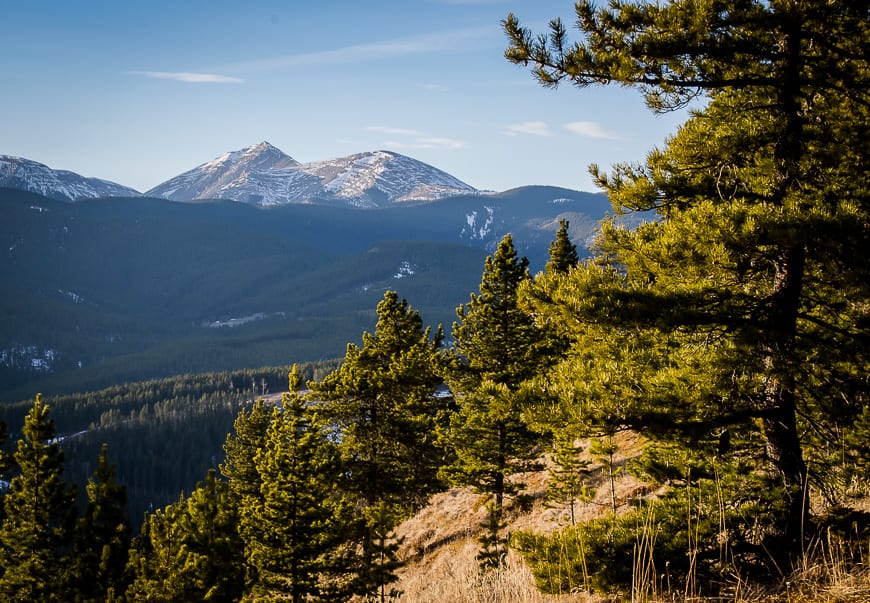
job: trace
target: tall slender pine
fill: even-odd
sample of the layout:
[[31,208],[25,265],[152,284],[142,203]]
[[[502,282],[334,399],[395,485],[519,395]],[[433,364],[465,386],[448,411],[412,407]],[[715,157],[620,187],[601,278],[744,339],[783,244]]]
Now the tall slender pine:
[[59,601],[71,600],[75,594],[69,590],[67,548],[70,544],[75,517],[74,492],[62,479],[63,454],[55,438],[54,420],[49,417],[49,408],[38,394],[33,406],[26,418],[14,458],[20,472],[11,481],[8,493],[3,498],[5,517],[0,528],[0,598],[9,602]]

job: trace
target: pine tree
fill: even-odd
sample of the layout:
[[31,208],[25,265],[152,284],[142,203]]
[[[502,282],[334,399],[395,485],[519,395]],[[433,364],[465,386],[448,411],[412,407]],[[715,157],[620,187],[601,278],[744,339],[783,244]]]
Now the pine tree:
[[49,417],[49,407],[43,403],[41,395],[37,395],[33,407],[27,415],[14,458],[20,472],[11,481],[8,493],[3,498],[5,516],[0,531],[0,595],[5,601],[28,603],[34,601],[64,601],[72,599],[74,595],[66,583],[68,563],[65,553],[70,541],[75,518],[74,491],[65,484],[62,478],[63,454],[55,440],[54,420]]
[[[255,402],[250,411],[241,410],[234,423],[234,433],[228,434],[224,445],[225,461],[220,467],[221,474],[227,479],[237,507],[241,509],[262,507],[263,501],[261,490],[262,480],[255,461],[258,451],[265,447],[266,437],[273,415],[262,399]],[[256,583],[258,579],[255,567],[247,563],[246,567],[247,575],[246,582],[249,589]]]
[[[6,444],[8,437],[8,425],[4,422],[0,420],[0,479],[4,482],[8,483],[12,476],[12,471],[15,467],[15,463],[13,455],[6,451]],[[4,505],[2,503],[2,498],[6,493],[6,487],[0,488],[0,525],[5,515]]]
[[132,601],[145,601],[151,603],[192,602],[197,600],[197,593],[190,581],[191,576],[184,571],[185,554],[181,518],[186,506],[185,500],[182,495],[177,502],[147,514],[143,523],[140,535],[135,538],[131,546],[127,570],[131,577],[131,582],[126,591],[126,599]]
[[225,461],[220,467],[221,474],[228,480],[232,491],[242,500],[250,496],[259,498],[261,480],[256,467],[255,458],[256,452],[264,446],[266,433],[273,415],[262,399],[255,402],[250,411],[241,410],[234,423],[234,433],[227,436],[224,446]]
[[118,595],[124,592],[124,574],[131,537],[129,521],[126,512],[126,488],[116,482],[115,467],[108,462],[108,446],[103,443],[96,467],[86,486],[87,503],[83,515],[78,519],[72,556],[72,577],[78,588],[78,601],[104,602],[111,592]]
[[257,569],[258,581],[253,588],[257,600],[288,600],[299,602],[319,599],[322,580],[327,581],[330,554],[336,549],[345,535],[343,524],[346,520],[341,492],[337,488],[341,473],[338,451],[297,390],[301,384],[294,366],[290,376],[291,392],[283,397],[282,410],[274,409],[263,447],[255,456],[256,469],[261,479],[261,501],[253,505],[249,502],[242,507],[240,531],[245,541],[249,563]]
[[434,395],[441,382],[439,367],[442,336],[439,329],[434,335],[424,325],[419,313],[393,291],[387,291],[377,307],[378,320],[373,334],[364,333],[362,347],[349,343],[342,366],[319,382],[310,384],[314,395],[323,402],[323,413],[340,433],[339,444],[343,459],[350,472],[351,487],[357,492],[366,506],[374,506],[383,500],[408,510],[424,505],[429,495],[442,487],[436,474],[446,455],[431,436],[437,421],[447,411],[449,401]]
[[560,225],[555,238],[551,243],[549,247],[549,259],[545,266],[545,271],[552,272],[566,273],[572,268],[577,266],[579,262],[576,246],[572,243],[568,234],[569,221],[561,218],[559,222]]
[[245,548],[239,533],[240,514],[234,497],[227,483],[218,479],[215,470],[211,469],[186,500],[186,507],[179,518],[184,550],[183,572],[187,574],[196,600],[206,602],[221,602],[238,601],[245,589]]
[[364,594],[369,600],[385,602],[400,596],[402,592],[390,587],[398,578],[397,571],[404,565],[397,555],[402,540],[396,537],[394,530],[398,522],[398,516],[394,507],[385,502],[381,502],[364,510],[364,526],[365,536],[362,540],[362,557],[368,561],[358,568],[355,582],[351,588],[353,592]]
[[472,294],[470,302],[456,309],[459,321],[452,326],[457,360],[449,380],[450,386],[457,397],[460,409],[452,416],[446,437],[456,454],[456,461],[443,472],[455,483],[471,485],[487,496],[489,512],[479,558],[482,567],[500,566],[506,553],[505,539],[501,534],[505,497],[521,491],[522,484],[507,477],[536,467],[534,449],[540,438],[530,430],[523,419],[519,393],[523,384],[534,375],[542,360],[540,347],[547,342],[532,319],[518,304],[518,293],[521,285],[530,279],[527,258],[518,258],[510,235],[506,235],[493,255],[486,259],[479,294]]
[[587,484],[589,477],[589,461],[583,457],[584,447],[578,443],[572,432],[568,431],[563,431],[556,434],[553,440],[552,460],[553,466],[550,470],[547,485],[547,496],[549,500],[568,506],[570,513],[570,525],[576,525],[575,508],[577,502],[591,499],[592,492]]
[[[559,372],[566,381],[550,383],[575,407],[567,412],[581,423],[635,428],[712,458],[718,451],[723,430],[731,436],[730,457],[755,462],[755,471],[743,475],[747,486],[754,477],[767,477],[764,504],[773,520],[755,560],[771,555],[781,562],[799,557],[807,525],[807,465],[867,402],[866,391],[854,378],[869,366],[864,311],[870,296],[867,263],[861,259],[868,240],[867,152],[869,117],[867,98],[867,2],[812,0],[698,2],[677,0],[664,3],[614,1],[600,10],[585,1],[576,4],[577,23],[585,39],[572,44],[561,21],[553,20],[549,36],[535,36],[510,15],[504,24],[511,42],[506,58],[531,68],[541,83],[552,87],[565,80],[580,86],[614,83],[639,88],[656,112],[682,106],[702,94],[707,106],[695,113],[662,150],[652,151],[644,165],[621,165],[607,176],[593,166],[592,171],[618,211],[655,210],[659,218],[632,231],[606,224],[595,263],[567,275],[542,280],[554,304],[537,308],[575,331],[572,358]],[[799,417],[809,418],[806,431],[799,424]]]
[[445,422],[451,399],[435,395],[442,380],[440,376],[442,334],[439,328],[434,335],[424,325],[419,313],[393,291],[387,291],[377,307],[378,320],[373,333],[364,333],[362,348],[349,343],[342,366],[319,382],[310,384],[315,397],[321,400],[325,416],[338,432],[337,441],[347,475],[345,486],[360,508],[358,542],[363,554],[358,558],[355,588],[359,594],[376,597],[384,595],[386,585],[378,581],[396,579],[393,570],[399,566],[395,548],[385,544],[393,538],[389,534],[399,520],[426,502],[429,496],[443,487],[437,471],[446,462],[447,452],[433,435],[439,425]]
[[167,603],[182,602],[227,602],[239,600],[245,589],[244,545],[238,534],[238,513],[234,499],[226,483],[217,479],[215,470],[210,470],[204,482],[199,483],[189,497],[181,496],[178,501],[146,516],[141,532],[132,545],[129,557],[128,570],[132,576],[132,582],[126,592],[127,600]]

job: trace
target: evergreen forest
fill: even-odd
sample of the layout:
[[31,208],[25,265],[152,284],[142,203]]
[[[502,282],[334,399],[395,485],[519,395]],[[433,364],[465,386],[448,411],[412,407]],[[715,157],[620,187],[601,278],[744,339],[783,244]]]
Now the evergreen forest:
[[[562,220],[542,270],[534,273],[507,233],[485,260],[479,286],[458,309],[451,327],[430,327],[411,303],[388,289],[375,306],[376,324],[336,362],[151,381],[47,402],[41,397],[5,409],[0,555],[0,597],[9,601],[386,601],[402,598],[399,526],[449,487],[471,488],[484,512],[476,553],[480,576],[500,571],[512,554],[521,554],[541,592],[570,597],[584,592],[626,600],[738,600],[741,592],[764,586],[781,601],[812,601],[813,586],[797,593],[793,576],[818,560],[836,559],[839,572],[867,576],[870,548],[870,272],[870,205],[868,187],[870,5],[866,0],[612,0],[603,7],[581,0],[575,6],[578,40],[558,18],[541,34],[506,16],[507,59],[527,70],[545,87],[616,85],[639,91],[653,112],[691,106],[688,120],[642,163],[590,169],[613,205],[614,217],[603,223],[590,258],[578,250]],[[593,519],[575,518],[556,531],[508,530],[508,512],[530,505],[527,477],[545,469],[550,503],[572,509],[609,483],[613,505]],[[613,487],[617,472],[629,472],[647,486],[618,505]],[[618,441],[629,432],[643,444],[627,463],[614,463]],[[604,480],[590,481],[589,457],[599,458]],[[647,219],[630,228],[618,216],[639,213]],[[867,601],[870,586],[852,597],[826,600]]]

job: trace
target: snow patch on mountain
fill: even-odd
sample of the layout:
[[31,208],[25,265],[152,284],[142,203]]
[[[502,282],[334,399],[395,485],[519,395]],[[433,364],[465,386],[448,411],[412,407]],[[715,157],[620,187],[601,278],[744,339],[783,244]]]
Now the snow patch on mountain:
[[409,261],[405,260],[400,263],[398,270],[393,276],[394,279],[401,279],[409,277],[415,275],[417,270],[417,266]]
[[[147,191],[145,195],[151,197],[159,197],[179,201],[189,201],[197,199],[224,198],[247,201],[227,192],[239,189],[239,183],[248,182],[251,174],[282,169],[299,165],[297,161],[269,143],[264,141],[258,144],[239,150],[225,153],[213,160],[202,164]],[[246,191],[246,195],[256,195],[258,191]]]
[[203,326],[210,328],[225,328],[223,327],[233,328],[244,325],[251,322],[262,320],[277,316],[285,316],[285,312],[280,312],[268,313],[260,312],[251,315],[223,320],[207,321],[203,323]]
[[60,295],[68,297],[73,300],[74,304],[78,304],[86,302],[85,298],[71,291],[61,290],[59,288],[58,292]]
[[443,171],[409,157],[386,151],[367,152],[330,160],[301,164],[268,143],[264,142],[252,147],[224,154],[214,160],[201,165],[148,191],[146,195],[181,201],[210,198],[228,199],[261,206],[295,203],[325,202],[363,208],[375,208],[398,202],[431,200],[461,194],[476,194],[477,190]]
[[45,348],[32,344],[26,344],[22,345],[16,345],[4,349],[0,349],[0,366],[22,370],[28,370],[36,372],[50,372],[58,355],[57,350],[50,348]]
[[468,236],[471,240],[479,240],[483,241],[492,230],[495,220],[495,208],[490,206],[484,206],[486,213],[486,218],[479,224],[479,214],[475,209],[466,215],[466,220],[467,228],[463,227],[460,233],[462,237]]
[[23,190],[61,201],[74,201],[79,199],[109,197],[135,197],[142,196],[139,192],[131,188],[106,180],[84,177],[74,172],[63,170],[55,170],[43,164],[28,159],[0,154],[0,187]]

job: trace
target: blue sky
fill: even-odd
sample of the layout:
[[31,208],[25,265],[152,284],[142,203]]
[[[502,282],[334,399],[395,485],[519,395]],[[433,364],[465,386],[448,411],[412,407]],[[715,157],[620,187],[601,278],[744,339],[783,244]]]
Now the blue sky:
[[225,152],[267,140],[302,163],[378,149],[392,150],[425,161],[479,188],[497,190],[538,183],[594,191],[586,166],[594,161],[603,166],[623,161],[639,161],[686,117],[682,114],[652,115],[637,91],[618,87],[579,89],[565,85],[554,91],[541,88],[527,71],[503,59],[506,40],[499,23],[511,11],[535,31],[543,31],[549,18],[559,16],[571,23],[571,0],[405,0],[244,2],[204,1],[0,1],[0,153],[26,157],[54,167],[112,180],[142,191]]

